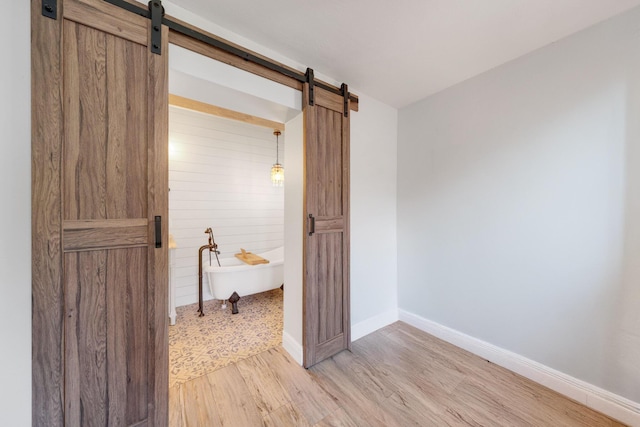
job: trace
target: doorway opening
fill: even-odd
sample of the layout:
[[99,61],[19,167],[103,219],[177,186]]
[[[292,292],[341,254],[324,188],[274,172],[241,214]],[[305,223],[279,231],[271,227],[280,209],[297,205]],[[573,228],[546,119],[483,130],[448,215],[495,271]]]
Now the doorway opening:
[[[126,419],[128,424],[166,425],[168,354],[167,326],[168,221],[168,112],[167,57],[150,51],[168,52],[169,27],[149,24],[147,11],[128,2],[66,1],[54,19],[42,16],[38,7],[32,9],[33,119],[32,127],[33,163],[43,167],[33,168],[33,228],[41,231],[33,235],[33,320],[34,414],[53,423],[82,424],[82,420]],[[348,232],[348,119],[352,98],[345,83],[340,89],[314,79],[312,68],[305,74],[256,56],[212,38],[189,29],[160,15],[160,2],[153,1],[151,19],[166,21],[182,32],[172,33],[174,39],[216,58],[222,57],[198,46],[200,42],[216,49],[221,46],[223,59],[242,69],[245,61],[260,65],[258,74],[272,78],[280,84],[245,73],[245,90],[235,90],[235,94],[271,100],[286,116],[287,139],[284,162],[287,168],[284,208],[284,249],[285,253],[282,345],[295,361],[302,365],[302,353],[317,352],[310,337],[331,345],[349,341]],[[304,181],[307,189],[330,188],[334,201],[343,200],[345,208],[339,215],[317,214],[320,197],[304,198]],[[329,155],[323,163],[314,160],[304,163],[303,137],[331,143],[331,154],[340,154],[341,169]],[[307,268],[308,240],[328,241],[325,235],[337,232],[347,236],[336,257],[329,250],[313,252],[313,268]],[[230,73],[210,73],[200,80],[215,76],[218,89],[231,89],[240,80]],[[321,309],[338,293],[346,296],[340,302],[345,308],[340,319]],[[341,181],[324,186],[326,162]],[[310,297],[320,276],[329,292]],[[301,301],[320,301],[324,306],[305,306],[305,336]],[[197,84],[190,98],[198,99],[205,86]],[[306,114],[300,114],[302,89]],[[331,354],[323,348],[322,358]]]
[[[171,44],[169,54],[169,82],[170,102],[169,115],[169,195],[170,271],[169,387],[175,387],[273,347],[301,341],[302,303],[302,120],[300,92]],[[285,169],[286,178],[283,187],[272,186],[270,171],[278,157]],[[262,256],[269,264],[247,266],[235,256],[244,250]],[[203,266],[202,276],[203,316],[198,313],[199,256]],[[232,292],[237,292],[241,298],[237,304],[238,314],[232,314],[233,307],[228,301]],[[200,255],[199,248],[206,244],[212,236],[218,253],[206,248]],[[258,278],[258,283],[247,286],[242,270]],[[236,281],[239,288],[229,292],[227,280]],[[275,130],[282,132],[276,140]],[[302,352],[295,347],[290,352]]]

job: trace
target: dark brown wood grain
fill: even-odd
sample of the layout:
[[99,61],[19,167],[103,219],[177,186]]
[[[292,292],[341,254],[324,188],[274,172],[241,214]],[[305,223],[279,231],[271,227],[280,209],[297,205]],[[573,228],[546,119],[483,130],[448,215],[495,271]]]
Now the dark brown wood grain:
[[318,233],[332,232],[332,230],[344,228],[344,218],[341,216],[322,216],[322,221],[316,222],[315,228],[315,232]]
[[316,105],[324,107],[327,111],[324,112],[328,114],[328,111],[336,112],[342,115],[343,111],[344,101],[342,97],[326,91],[322,90],[317,92],[314,100]]
[[303,329],[304,366],[308,367],[350,346],[349,273],[349,201],[349,117],[344,117],[342,98],[326,91],[315,88],[316,101],[314,106],[308,105],[308,89],[305,85],[303,102],[305,125],[305,217],[314,216],[315,227],[313,235],[306,233],[304,247],[304,271],[303,298],[304,302]]
[[[65,396],[67,410],[66,421],[71,425],[116,423],[122,425],[131,425],[147,419],[149,398],[148,363],[148,258],[139,253],[149,244],[148,224],[147,213],[148,174],[147,169],[147,99],[148,53],[146,47],[75,22],[65,20],[64,27],[66,49],[64,59],[65,101],[64,182],[64,250],[71,253],[66,256],[68,266],[76,266],[75,270],[65,269],[66,309],[67,384]],[[122,250],[126,246],[144,246]]]
[[[147,47],[149,21],[100,0],[59,0],[60,19],[42,22],[34,16],[34,90],[44,90],[34,102],[33,157],[33,196],[34,228],[44,232],[34,239],[34,261],[34,336],[34,375],[34,425],[166,425],[168,421],[168,322],[167,311],[168,247],[155,248],[154,217],[163,217],[162,241],[168,242],[167,55],[153,55]],[[168,30],[163,28],[164,53],[167,49]],[[57,90],[45,91],[40,79]],[[60,56],[41,51],[46,47]]]
[[65,255],[65,363],[66,370],[65,375],[65,425],[81,425],[90,423],[94,425],[106,425],[108,417],[107,346],[107,333],[106,296],[107,251],[92,251],[71,253]]
[[[155,216],[159,216],[163,219],[161,233],[162,242],[166,242],[162,248],[154,248],[149,250],[149,278],[148,282],[149,298],[149,321],[151,325],[148,346],[150,350],[148,365],[150,380],[150,409],[149,426],[163,426],[168,424],[169,355],[168,338],[169,319],[167,314],[168,300],[169,255],[168,250],[169,235],[168,226],[169,221],[168,176],[168,131],[169,115],[168,92],[168,55],[156,55],[147,51],[149,68],[149,95],[147,125],[149,136],[149,155],[147,168],[149,175],[148,200],[149,240],[152,245],[154,240],[154,231],[152,226]],[[162,52],[168,52],[169,31],[167,27],[162,26]]]
[[[146,304],[145,294],[138,290],[143,287],[134,285],[141,282],[145,278],[131,277],[127,268],[127,257],[131,256],[134,266],[139,260],[140,254],[129,250],[109,250],[107,261],[107,269],[110,273],[107,277],[105,285],[106,291],[106,305],[107,309],[106,324],[110,326],[114,333],[107,334],[107,360],[109,364],[121,361],[129,361],[128,352],[146,350],[146,341],[141,342],[137,328],[131,327],[141,320],[128,321],[130,316],[134,316],[142,310],[132,311],[131,304]],[[138,398],[141,394],[145,397],[144,392],[140,393],[137,389],[141,386],[141,375],[143,380],[142,385],[146,385],[146,367],[138,365],[130,369],[127,365],[127,371],[135,375],[129,382],[127,377],[119,374],[119,370],[107,370],[107,377],[108,387],[109,417],[117,424],[125,425],[128,406],[132,413],[139,405],[123,405],[118,396],[130,396],[138,402],[146,403],[146,399]],[[146,419],[146,413],[140,415],[132,418],[139,419]],[[128,393],[129,389],[133,389],[138,392]],[[127,327],[128,322],[131,326]]]
[[[58,42],[61,30],[60,21],[42,17],[40,0],[31,0],[31,115],[32,131],[31,136],[32,216],[32,425],[62,426],[64,422],[64,405],[63,350],[61,344],[63,337],[63,293],[60,202],[60,175],[62,142],[62,107],[60,62],[61,58],[61,47]],[[58,8],[58,15],[61,16],[62,8]]]
[[83,24],[124,39],[135,42],[141,45],[147,45],[147,30],[144,26],[140,25],[140,17],[131,13],[123,13],[123,11],[117,10],[111,5],[104,1],[86,0],[65,1],[65,10],[64,15],[67,20],[84,23]]
[[66,252],[71,251],[124,247],[145,246],[148,244],[148,220],[145,218],[136,220],[98,220],[76,221],[64,221],[64,242],[63,247]]

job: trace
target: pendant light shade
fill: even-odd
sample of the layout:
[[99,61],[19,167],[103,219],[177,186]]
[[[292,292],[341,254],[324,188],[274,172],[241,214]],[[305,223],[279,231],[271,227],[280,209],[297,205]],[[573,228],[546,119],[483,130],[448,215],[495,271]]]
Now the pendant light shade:
[[279,162],[279,135],[282,133],[278,130],[274,130],[274,135],[276,135],[277,150],[277,154],[276,163],[272,166],[271,171],[271,179],[273,186],[278,187],[282,187],[284,180],[284,170],[283,166]]

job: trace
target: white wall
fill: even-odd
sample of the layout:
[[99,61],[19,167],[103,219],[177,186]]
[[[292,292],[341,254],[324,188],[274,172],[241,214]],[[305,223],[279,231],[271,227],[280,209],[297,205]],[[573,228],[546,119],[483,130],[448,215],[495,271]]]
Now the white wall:
[[351,215],[350,219],[351,233],[351,302],[352,340],[357,339],[397,320],[397,251],[396,224],[397,128],[398,110],[360,93],[360,111],[351,114],[351,161],[350,165],[351,179]]
[[640,403],[640,168],[640,32],[640,8],[556,43],[399,111],[398,197],[399,305],[402,309],[513,352]]
[[287,135],[287,142],[285,154],[286,173],[285,190],[285,207],[284,218],[286,226],[284,231],[285,247],[284,283],[285,283],[283,302],[283,346],[294,358],[301,365],[303,360],[302,348],[303,326],[302,322],[303,304],[303,232],[304,228],[303,215],[304,191],[304,153],[303,144],[304,114],[300,113],[297,117],[287,122],[285,128]]
[[[175,107],[169,107],[169,194],[170,232],[176,241],[175,262],[176,306],[198,302],[198,249],[209,240],[203,230],[212,227],[221,258],[231,258],[242,249],[258,254],[284,245],[284,187],[273,187],[270,178],[270,170],[276,159],[276,138],[271,129]],[[283,160],[285,134],[279,137],[280,161],[287,170]],[[203,280],[204,299],[211,299],[206,276]],[[203,252],[203,265],[209,264],[209,251]]]
[[2,304],[0,323],[0,334],[3,342],[0,354],[0,385],[0,425],[31,426],[31,264],[30,151],[30,2],[7,2],[3,11],[10,18],[0,28],[0,45],[4,56],[0,66],[0,128],[2,152],[0,156],[0,173],[2,184],[0,188],[0,198],[2,205],[0,212],[0,298]]

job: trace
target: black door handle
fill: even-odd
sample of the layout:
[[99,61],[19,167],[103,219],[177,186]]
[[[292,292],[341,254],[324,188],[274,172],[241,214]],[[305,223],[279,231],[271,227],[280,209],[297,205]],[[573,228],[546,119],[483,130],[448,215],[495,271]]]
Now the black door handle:
[[155,247],[157,248],[161,248],[162,246],[162,223],[161,216],[155,216]]
[[311,236],[315,233],[315,219],[312,214],[309,214],[308,219],[309,217],[309,228],[308,226],[309,231],[308,235]]

